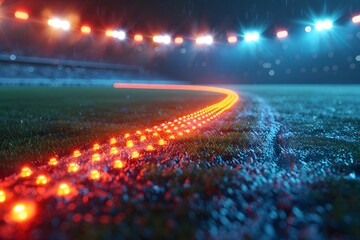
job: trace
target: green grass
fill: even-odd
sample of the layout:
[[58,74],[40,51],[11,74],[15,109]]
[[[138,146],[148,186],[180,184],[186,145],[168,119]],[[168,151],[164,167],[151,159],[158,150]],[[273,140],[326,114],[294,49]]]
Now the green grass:
[[90,146],[95,142],[106,142],[110,137],[148,127],[171,119],[196,110],[221,99],[222,95],[183,91],[129,90],[100,87],[50,88],[40,88],[18,87],[16,88],[0,88],[0,173],[0,177],[8,175],[16,170],[23,163],[38,165],[47,161],[52,156],[57,155],[61,156],[71,153],[74,148],[85,148]]

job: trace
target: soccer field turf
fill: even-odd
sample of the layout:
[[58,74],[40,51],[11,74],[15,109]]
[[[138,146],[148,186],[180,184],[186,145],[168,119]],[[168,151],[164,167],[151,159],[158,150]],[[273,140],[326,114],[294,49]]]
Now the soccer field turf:
[[222,98],[220,94],[179,91],[163,91],[129,90],[100,87],[68,87],[52,88],[42,87],[38,88],[32,87],[15,87],[9,88],[1,87],[0,92],[0,117],[1,121],[0,130],[0,176],[4,177],[18,168],[20,164],[29,163],[35,165],[44,164],[54,155],[62,156],[70,153],[76,148],[84,148],[89,147],[96,142],[102,143],[111,137],[135,131],[142,127],[150,127],[158,123],[166,121],[175,116],[179,116],[198,109],[208,104],[213,103]]
[[[79,186],[83,190],[63,206],[55,203],[52,197],[43,201],[45,206],[56,210],[41,216],[24,233],[42,236],[68,236],[85,239],[118,238],[241,238],[302,238],[306,239],[335,237],[360,238],[360,189],[358,184],[360,172],[360,87],[354,86],[232,86],[240,92],[241,98],[237,106],[219,120],[191,135],[177,139],[160,151],[143,160],[131,162],[119,173],[104,166],[101,170],[117,176],[113,179],[103,179],[100,185],[84,179]],[[186,106],[194,110],[219,100],[219,95],[182,92],[127,90],[117,90],[106,88],[46,88],[40,89],[14,88],[3,90],[1,105],[7,108],[1,116],[6,119],[1,137],[16,142],[19,149],[23,149],[24,139],[41,139],[26,149],[34,158],[23,158],[25,149],[17,152],[18,160],[2,160],[8,174],[18,169],[19,162],[38,164],[46,162],[56,147],[63,155],[71,153],[74,147],[89,147],[94,140],[108,140],[110,135],[136,131],[139,126],[147,127],[168,120],[172,115],[181,116]],[[45,124],[50,125],[55,122],[55,128],[47,127],[44,135],[38,134]],[[60,140],[65,137],[71,140],[54,144],[51,139]],[[8,167],[9,161],[14,161],[13,168]],[[33,186],[25,181],[24,188]],[[24,92],[32,94],[26,99]],[[11,129],[18,135],[11,135]],[[72,211],[65,211],[67,205]],[[88,199],[84,205],[84,196]]]

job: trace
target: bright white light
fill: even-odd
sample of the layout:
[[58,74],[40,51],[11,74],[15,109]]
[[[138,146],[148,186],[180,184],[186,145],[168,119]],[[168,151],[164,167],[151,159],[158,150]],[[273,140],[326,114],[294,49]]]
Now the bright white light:
[[171,37],[168,35],[157,35],[153,37],[153,41],[156,43],[166,44],[167,45],[171,43]]
[[244,38],[246,42],[254,42],[259,40],[260,38],[260,36],[258,32],[253,32],[251,33],[246,33]]
[[126,33],[124,31],[120,30],[118,31],[113,31],[112,33],[112,37],[115,38],[119,39],[120,40],[125,40],[126,36]]
[[358,24],[360,23],[360,15],[357,15],[352,18],[353,23]]
[[201,45],[211,45],[213,42],[213,37],[209,35],[205,35],[207,36],[203,36],[196,38],[196,44]]
[[66,20],[62,20],[58,18],[53,18],[48,20],[48,25],[54,28],[64,30],[64,31],[68,31],[70,28],[70,22]]
[[306,26],[305,29],[306,32],[308,33],[312,31],[312,30],[311,26]]
[[287,38],[288,36],[288,31],[284,30],[277,32],[277,37],[280,39]]
[[325,31],[330,30],[333,26],[333,25],[332,21],[328,20],[323,20],[325,21],[320,21],[316,22],[315,27],[317,31]]

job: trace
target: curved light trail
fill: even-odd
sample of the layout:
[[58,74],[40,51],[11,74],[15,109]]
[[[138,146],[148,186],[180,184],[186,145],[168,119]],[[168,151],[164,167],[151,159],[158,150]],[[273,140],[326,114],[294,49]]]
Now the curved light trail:
[[[112,186],[108,180],[116,177],[113,171],[120,171],[133,161],[142,161],[143,157],[161,149],[175,139],[191,134],[219,118],[222,114],[234,106],[239,99],[238,94],[231,90],[222,88],[205,86],[179,85],[128,84],[116,83],[114,88],[131,89],[147,89],[180,90],[217,93],[224,94],[224,99],[190,114],[172,119],[159,125],[144,129],[138,130],[134,133],[127,133],[123,136],[112,137],[107,145],[94,144],[93,148],[86,150],[76,150],[70,155],[59,159],[53,158],[49,159],[48,165],[31,169],[29,166],[23,166],[17,174],[13,174],[0,182],[0,216],[0,221],[16,228],[18,224],[26,224],[30,227],[36,218],[36,222],[46,221],[58,211],[66,211],[77,208],[76,204],[82,205],[81,200],[70,206],[66,206],[73,197],[81,195],[79,199],[84,200],[89,192],[91,182],[97,182],[99,188],[102,184]],[[55,209],[50,212],[44,208],[49,199],[56,199]],[[110,188],[115,196],[116,189]],[[0,231],[0,238],[5,237]]]

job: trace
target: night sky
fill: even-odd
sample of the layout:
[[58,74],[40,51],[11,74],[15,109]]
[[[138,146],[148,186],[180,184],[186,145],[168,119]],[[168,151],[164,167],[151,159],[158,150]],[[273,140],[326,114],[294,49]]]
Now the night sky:
[[198,30],[206,30],[221,31],[236,30],[243,26],[257,26],[261,25],[270,28],[277,26],[289,27],[298,21],[308,20],[313,14],[318,16],[330,14],[339,13],[337,17],[339,22],[343,19],[349,19],[350,16],[360,10],[360,1],[356,0],[345,1],[301,0],[269,0],[265,1],[243,0],[180,0],[176,1],[162,0],[74,0],[70,1],[58,0],[45,1],[43,0],[38,0],[6,1],[2,4],[8,8],[23,8],[30,12],[30,14],[39,18],[46,18],[49,13],[54,15],[65,16],[69,14],[79,15],[79,23],[88,23],[99,28],[102,28],[110,26],[125,27],[130,31],[152,31],[159,30],[186,33]]

